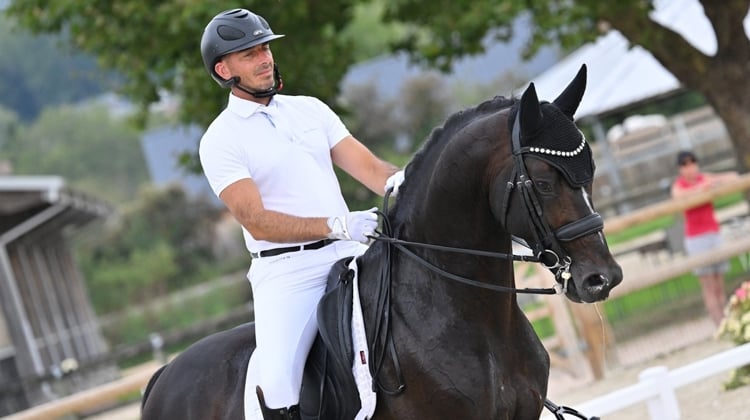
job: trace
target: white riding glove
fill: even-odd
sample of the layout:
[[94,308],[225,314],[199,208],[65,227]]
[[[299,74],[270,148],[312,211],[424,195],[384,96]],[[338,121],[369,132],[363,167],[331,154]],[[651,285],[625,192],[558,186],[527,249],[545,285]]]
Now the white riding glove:
[[386,194],[391,187],[392,189],[391,196],[395,197],[397,195],[399,187],[403,182],[405,178],[405,174],[404,170],[399,170],[388,178],[386,181],[384,189]]
[[343,216],[333,216],[328,218],[327,224],[331,231],[327,236],[330,239],[352,240],[367,244],[371,241],[368,235],[373,236],[378,223],[378,218],[376,212],[378,207],[374,207],[366,211],[358,211],[350,212]]

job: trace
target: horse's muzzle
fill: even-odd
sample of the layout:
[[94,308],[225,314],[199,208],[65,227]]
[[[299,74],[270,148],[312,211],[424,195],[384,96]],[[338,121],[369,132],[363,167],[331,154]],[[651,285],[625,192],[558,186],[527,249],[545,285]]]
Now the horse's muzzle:
[[606,300],[609,296],[610,291],[622,281],[622,272],[620,267],[616,265],[607,273],[593,273],[579,277],[579,281],[575,281],[570,282],[569,289],[567,297],[576,302],[582,302],[591,303]]

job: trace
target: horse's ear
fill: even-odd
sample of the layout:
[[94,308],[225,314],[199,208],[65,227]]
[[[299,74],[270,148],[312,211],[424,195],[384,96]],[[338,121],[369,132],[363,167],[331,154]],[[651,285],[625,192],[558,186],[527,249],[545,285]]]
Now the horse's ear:
[[553,102],[563,113],[572,119],[579,105],[585,91],[587,79],[587,68],[584,63],[575,77],[565,89]]
[[535,88],[535,86],[532,81],[524,92],[521,98],[519,109],[521,117],[520,124],[522,133],[530,134],[535,132],[539,126],[542,118],[541,108]]

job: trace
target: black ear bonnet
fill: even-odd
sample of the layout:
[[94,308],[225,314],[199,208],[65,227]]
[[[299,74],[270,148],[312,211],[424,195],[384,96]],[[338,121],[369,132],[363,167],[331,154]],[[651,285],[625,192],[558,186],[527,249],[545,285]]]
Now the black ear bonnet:
[[[540,104],[542,116],[538,129],[531,133],[523,133],[521,140],[521,145],[527,155],[531,155],[548,163],[560,171],[571,186],[580,187],[593,181],[595,167],[591,149],[582,132],[572,123],[572,119],[566,115],[557,106],[543,100]],[[510,118],[516,118],[513,114]]]

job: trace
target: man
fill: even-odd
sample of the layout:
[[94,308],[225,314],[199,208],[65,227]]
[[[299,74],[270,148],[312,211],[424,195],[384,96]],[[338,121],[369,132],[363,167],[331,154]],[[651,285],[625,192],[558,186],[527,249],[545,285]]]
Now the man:
[[[397,187],[403,179],[403,172],[378,158],[351,135],[331,109],[315,97],[279,95],[282,81],[268,43],[285,35],[275,35],[264,18],[244,9],[221,12],[205,28],[201,43],[201,52],[207,71],[220,85],[231,89],[227,107],[208,128],[200,143],[201,164],[212,188],[242,226],[246,245],[254,259],[248,275],[253,290],[257,345],[248,369],[256,378],[258,399],[265,419],[298,419],[298,400],[305,361],[317,331],[316,306],[325,289],[328,271],[334,262],[345,257],[362,253],[378,222],[374,210],[349,212],[333,169],[334,163],[373,191],[382,195],[386,186]],[[255,397],[251,389],[246,389],[245,406]]]
[[[684,211],[684,240],[686,252],[690,255],[699,254],[716,248],[721,245],[720,227],[715,215],[713,204],[709,202]],[[708,173],[700,171],[696,155],[690,151],[680,151],[677,157],[677,162],[679,169],[679,175],[673,184],[671,191],[672,196],[676,198],[700,191],[705,191],[718,184],[736,179],[738,175],[736,172]],[[715,264],[695,269],[694,273],[699,279],[701,285],[704,304],[713,322],[717,325],[722,321],[726,295],[724,289],[724,274],[729,267],[727,262]]]

